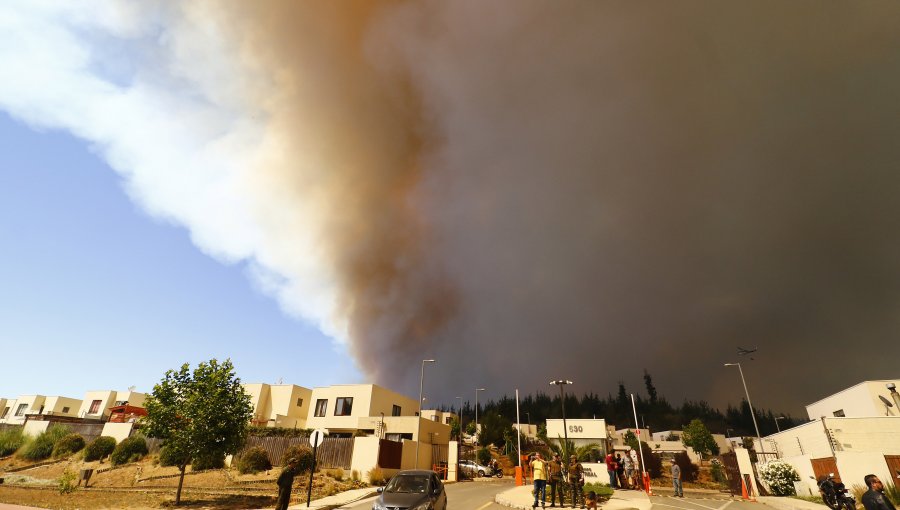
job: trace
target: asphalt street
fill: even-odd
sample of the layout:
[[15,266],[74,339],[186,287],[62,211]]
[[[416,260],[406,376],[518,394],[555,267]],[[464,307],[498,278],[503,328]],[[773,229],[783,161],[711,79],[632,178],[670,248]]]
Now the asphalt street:
[[[509,478],[499,480],[455,483],[446,485],[448,501],[448,510],[496,510],[505,509],[506,507],[494,503],[494,496],[499,492],[512,488],[514,484],[513,479]],[[341,510],[371,510],[375,497],[371,497],[350,505],[340,507]]]
[[651,496],[652,510],[669,510],[673,509],[686,510],[759,510],[760,503],[744,501],[740,499],[733,499],[728,496],[694,497],[689,495],[683,498],[677,498],[670,496]]

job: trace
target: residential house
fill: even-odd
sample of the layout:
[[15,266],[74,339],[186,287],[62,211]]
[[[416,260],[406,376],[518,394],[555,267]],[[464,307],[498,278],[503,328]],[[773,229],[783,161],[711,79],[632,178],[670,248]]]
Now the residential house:
[[808,477],[819,479],[829,473],[834,473],[845,485],[862,484],[865,474],[876,474],[883,480],[896,480],[900,470],[900,416],[896,412],[900,404],[900,395],[896,395],[888,386],[899,382],[885,380],[863,382],[808,405],[807,410],[812,421],[762,438],[765,451],[775,452],[777,456],[793,465],[812,494],[816,493],[815,482]]
[[900,382],[900,380],[880,380],[864,381],[806,406],[807,413],[810,420],[818,420],[822,417],[863,417],[886,416],[900,416],[900,395],[896,389]]
[[0,418],[0,423],[24,424],[28,415],[47,415],[73,417],[77,416],[77,410],[81,404],[81,400],[60,396],[28,395],[21,395],[17,399],[6,402],[3,406],[3,418]]
[[0,422],[5,419],[6,419],[10,412],[11,409],[9,400],[5,398],[0,398]]
[[454,413],[445,411],[433,410],[422,410],[421,415],[424,419],[433,421],[447,425],[450,425],[454,418],[458,419],[458,415]]
[[313,388],[310,399],[311,406],[307,418],[307,428],[326,429],[331,435],[350,437],[360,429],[359,422],[361,418],[413,416],[419,411],[416,399],[405,396],[374,384],[348,384]]
[[309,414],[312,390],[294,384],[279,384],[271,385],[263,383],[243,384],[245,390],[251,397],[253,412],[252,424],[259,426],[291,428],[307,428],[307,419]]
[[77,412],[77,417],[91,420],[108,421],[111,413],[110,408],[127,404],[131,406],[139,407],[143,407],[147,395],[130,390],[126,391],[102,390],[86,392],[84,398],[80,403],[80,407]]

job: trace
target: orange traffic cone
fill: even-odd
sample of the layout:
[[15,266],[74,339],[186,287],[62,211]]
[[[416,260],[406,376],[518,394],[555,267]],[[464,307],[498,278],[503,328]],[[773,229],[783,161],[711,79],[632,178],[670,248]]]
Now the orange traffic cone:
[[755,498],[751,497],[748,493],[748,489],[744,480],[742,478],[741,482],[742,486],[742,499],[754,502],[756,502]]

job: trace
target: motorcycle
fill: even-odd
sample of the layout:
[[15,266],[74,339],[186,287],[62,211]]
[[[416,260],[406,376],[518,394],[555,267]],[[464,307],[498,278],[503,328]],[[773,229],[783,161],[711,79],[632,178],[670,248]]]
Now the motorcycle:
[[503,473],[501,468],[498,466],[493,466],[489,475],[488,476],[492,477],[501,478],[503,477]]
[[824,503],[833,510],[840,510],[843,508],[846,510],[856,510],[856,502],[854,497],[850,493],[843,483],[834,481],[834,473],[829,473],[822,481],[817,484]]

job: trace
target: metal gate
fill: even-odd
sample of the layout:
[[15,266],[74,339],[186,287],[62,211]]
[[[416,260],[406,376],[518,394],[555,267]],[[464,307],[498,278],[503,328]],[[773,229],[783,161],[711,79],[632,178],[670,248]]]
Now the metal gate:
[[729,452],[721,455],[721,458],[728,482],[730,491],[732,496],[741,495],[741,477],[735,452]]
[[840,482],[840,474],[837,467],[836,460],[833,456],[824,458],[811,459],[811,463],[816,480],[817,483],[826,477],[830,473],[834,473],[834,477],[835,481]]

